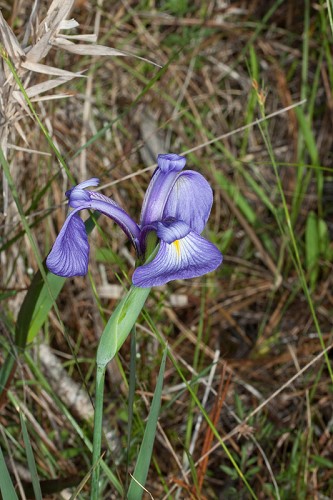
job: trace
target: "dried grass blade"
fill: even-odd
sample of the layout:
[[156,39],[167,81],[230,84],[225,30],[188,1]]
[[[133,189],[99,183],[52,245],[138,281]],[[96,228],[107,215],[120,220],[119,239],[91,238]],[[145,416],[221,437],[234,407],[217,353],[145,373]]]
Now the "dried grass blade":
[[56,47],[60,48],[69,52],[81,55],[100,56],[109,56],[132,57],[138,59],[158,67],[161,68],[162,66],[150,60],[126,51],[122,51],[117,49],[96,44],[95,45],[81,44],[77,44],[71,43],[68,39],[57,37],[53,42]]
[[[53,21],[54,17],[59,11],[64,4],[67,4],[68,11],[73,6],[74,0],[53,0],[49,8],[45,20],[44,18],[44,22],[50,25]],[[70,6],[68,9],[68,4],[70,4]],[[65,15],[64,18],[66,17]]]
[[50,43],[51,39],[59,28],[61,22],[65,20],[73,5],[74,0],[55,0],[51,5],[46,17],[42,22],[39,27],[37,35],[40,37],[39,41],[35,44],[27,54],[27,59],[32,62],[38,62],[45,57],[50,50],[52,45]]
[[[223,404],[225,400],[228,390],[229,385],[231,380],[231,374],[228,378],[225,383],[226,368],[223,364],[222,371],[217,396],[214,406],[210,415],[211,420],[214,426],[218,424]],[[209,455],[207,455],[205,459],[199,464],[197,475],[198,475],[198,480],[199,488],[200,492],[201,492],[208,465],[208,459]],[[206,433],[202,450],[201,456],[205,456],[211,447],[214,436],[212,431],[209,427],[206,432]]]
[[8,148],[11,149],[19,151],[26,152],[30,154],[37,154],[47,156],[52,156],[50,153],[33,149],[26,148],[14,145],[15,144],[8,144]]
[[30,110],[23,96],[20,91],[13,91],[12,94],[13,98],[15,99],[28,115],[31,119],[33,119],[33,115]]
[[48,94],[44,96],[32,98],[31,101],[32,103],[41,102],[59,99],[68,98],[73,97],[73,93],[69,93],[65,94],[63,93],[61,94]]
[[40,0],[35,0],[30,14],[29,20],[27,24],[22,43],[22,47],[26,47],[28,45],[28,41],[30,37],[31,33],[33,29],[33,25],[36,19],[40,5]]
[[69,35],[59,34],[57,38],[58,38],[70,41],[73,40],[79,40],[92,43],[96,43],[97,39],[97,38],[96,34],[91,34],[73,35]]
[[58,68],[38,63],[32,62],[28,60],[26,60],[20,65],[25,69],[38,73],[54,76],[67,76],[74,77],[83,76],[81,72],[76,73]]
[[75,54],[83,55],[100,56],[123,56],[127,55],[122,52],[122,51],[101,45],[76,44],[72,43],[65,39],[59,37],[54,40],[53,45],[59,48]]
[[3,17],[0,10],[0,39],[11,59],[17,59],[25,56],[24,52],[19,43],[16,37],[11,29]]
[[[32,86],[25,90],[29,98],[32,98],[37,96],[43,93],[61,85],[69,81],[75,77],[76,76],[73,76],[69,77],[62,77],[55,79],[49,80]],[[14,91],[18,93],[20,92],[18,91]]]
[[66,30],[75,28],[79,26],[79,23],[73,18],[69,20],[65,20],[61,21],[58,27],[59,30]]
[[[14,126],[19,135],[22,139],[24,142],[24,143],[28,145],[28,140],[22,128],[18,122],[19,121],[14,121]],[[7,144],[8,147],[11,147],[11,145]]]

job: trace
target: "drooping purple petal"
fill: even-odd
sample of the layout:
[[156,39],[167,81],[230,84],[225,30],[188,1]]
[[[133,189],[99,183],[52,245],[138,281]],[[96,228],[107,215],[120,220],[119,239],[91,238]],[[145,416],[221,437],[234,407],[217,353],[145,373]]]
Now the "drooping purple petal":
[[52,249],[46,260],[46,264],[49,270],[55,274],[60,276],[67,277],[83,275],[87,274],[89,257],[89,245],[84,223],[77,213],[81,209],[76,209],[69,214],[60,232],[57,237]]
[[95,187],[99,185],[100,181],[98,178],[91,178],[87,180],[82,182],[75,186],[74,186],[67,191],[66,192],[65,194],[67,198],[70,198],[73,192],[81,190],[81,191],[88,187]]
[[132,242],[138,252],[139,250],[137,246],[140,234],[140,229],[136,222],[128,215],[126,211],[119,206],[115,201],[105,196],[100,193],[90,192],[90,206],[84,208],[90,208],[106,215],[115,221],[121,228]]
[[[69,205],[74,208],[95,210],[106,215],[118,224],[132,242],[138,252],[138,243],[140,232],[139,226],[135,222],[115,201],[100,193],[94,192],[95,191],[84,190],[80,188],[84,183],[81,184],[72,189],[69,193]],[[85,184],[89,184],[87,180]]]
[[72,189],[66,193],[68,196],[69,202],[69,206],[73,208],[77,208],[81,206],[83,202],[84,203],[89,203],[90,199],[90,195],[91,191],[86,191],[82,189],[76,188]]
[[169,243],[161,239],[159,249],[155,258],[149,263],[139,267],[135,270],[132,278],[133,284],[138,287],[146,287],[159,286],[176,279],[184,279],[198,277],[214,270],[222,263],[222,256],[219,250],[211,243],[202,237],[194,231],[190,231],[186,236]]
[[180,173],[177,178],[167,198],[163,214],[163,218],[172,217],[185,222],[195,231],[200,234],[203,230],[207,222],[211,209],[213,201],[213,195],[211,187],[204,177],[200,173],[189,170]]
[[89,246],[84,224],[77,212],[84,209],[90,209],[98,211],[106,215],[116,222],[130,239],[140,255],[139,240],[140,230],[138,226],[128,214],[111,199],[99,193],[82,189],[82,186],[97,185],[98,179],[91,179],[82,183],[68,191],[69,205],[74,209],[68,216],[47,259],[46,263],[49,270],[55,274],[66,277],[78,275],[84,275],[87,273],[89,256]]
[[171,189],[180,171],[184,168],[186,161],[184,157],[174,154],[166,154],[164,155],[158,155],[158,166],[154,173],[147,190],[144,198],[141,215],[140,222],[141,227],[145,226],[151,223],[162,219],[165,204]]

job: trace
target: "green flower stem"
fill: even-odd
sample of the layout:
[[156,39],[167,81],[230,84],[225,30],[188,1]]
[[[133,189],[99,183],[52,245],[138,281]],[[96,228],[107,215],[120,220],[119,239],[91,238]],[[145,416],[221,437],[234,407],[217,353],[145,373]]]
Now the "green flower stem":
[[126,339],[134,325],[141,311],[150,292],[150,288],[138,288],[132,285],[128,292],[120,302],[111,316],[104,330],[99,343],[96,358],[96,362],[98,366],[105,367],[109,361],[111,361],[117,353]]
[[100,466],[100,460],[102,436],[103,403],[106,366],[116,355],[127,338],[144,306],[146,300],[150,292],[150,288],[138,288],[132,285],[128,292],[120,302],[111,316],[102,334],[99,344],[96,357],[97,366],[96,381],[96,393],[94,419],[93,442],[93,451],[91,500],[100,500],[99,486]]
[[104,386],[106,367],[106,366],[97,366],[96,383],[95,405],[94,418],[93,445],[93,466],[92,479],[91,500],[99,500],[99,487],[100,465],[100,459],[102,435],[103,404],[104,394]]

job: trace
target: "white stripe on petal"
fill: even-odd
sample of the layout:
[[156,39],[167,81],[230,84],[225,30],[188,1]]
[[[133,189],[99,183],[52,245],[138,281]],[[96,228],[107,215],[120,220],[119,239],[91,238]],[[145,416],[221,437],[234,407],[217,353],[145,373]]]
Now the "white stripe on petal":
[[172,280],[179,279],[186,279],[201,276],[216,269],[222,262],[222,255],[216,246],[193,231],[191,231],[187,236],[172,243],[167,243],[161,240],[159,250],[155,258],[149,263],[139,267],[134,272],[132,281],[135,286],[144,287],[160,286]]

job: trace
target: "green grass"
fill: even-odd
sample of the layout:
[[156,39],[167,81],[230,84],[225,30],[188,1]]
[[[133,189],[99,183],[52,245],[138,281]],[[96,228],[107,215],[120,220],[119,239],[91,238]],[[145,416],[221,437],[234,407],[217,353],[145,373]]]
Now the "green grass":
[[[256,498],[294,499],[333,495],[333,467],[330,449],[332,381],[332,194],[332,3],[306,1],[301,5],[276,0],[268,7],[249,2],[248,11],[234,11],[232,3],[222,9],[171,1],[165,2],[133,2],[103,6],[98,41],[155,61],[162,69],[132,57],[94,59],[52,50],[44,63],[75,71],[87,70],[92,77],[92,95],[87,123],[83,120],[86,80],[75,79],[62,86],[74,94],[68,99],[39,104],[30,100],[21,85],[25,78],[3,51],[2,64],[11,72],[33,116],[20,121],[31,148],[52,154],[51,158],[7,148],[2,141],[1,165],[9,192],[8,216],[0,219],[0,319],[1,359],[0,486],[3,499],[20,498],[24,490],[41,499],[52,490],[54,498],[61,498],[59,490],[67,487],[73,498],[84,499],[100,495],[128,498]],[[113,222],[91,214],[87,221],[91,250],[89,276],[67,280],[47,274],[43,262],[65,218],[64,193],[75,181],[82,181],[83,150],[89,175],[100,177],[102,193],[110,195],[137,219],[154,165],[146,159],[155,152],[155,134],[143,141],[143,128],[153,123],[160,139],[170,139],[170,151],[187,154],[187,168],[197,170],[207,177],[214,191],[214,205],[205,235],[226,255],[223,266],[207,277],[173,283],[152,290],[140,315],[146,296],[135,302],[136,326],[127,340],[132,323],[112,293],[129,287],[134,253]],[[2,11],[20,40],[28,14],[28,2],[26,8]],[[91,32],[97,7],[91,2],[89,10],[76,9],[73,15],[82,24],[79,33]],[[66,373],[71,395],[83,388],[90,409],[74,404],[60,387]],[[63,367],[56,374],[40,359],[41,345],[47,345]],[[104,399],[99,399],[96,359],[105,372]],[[27,147],[13,128],[9,143]],[[92,403],[97,407],[98,425],[92,421]],[[86,129],[87,143],[81,143],[82,129]],[[126,322],[126,336],[117,325]]]

